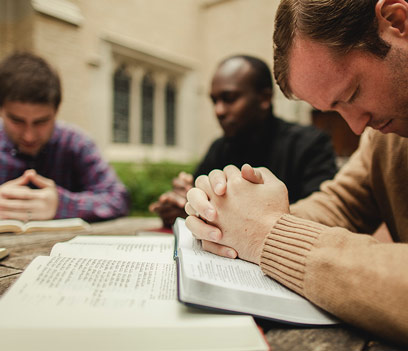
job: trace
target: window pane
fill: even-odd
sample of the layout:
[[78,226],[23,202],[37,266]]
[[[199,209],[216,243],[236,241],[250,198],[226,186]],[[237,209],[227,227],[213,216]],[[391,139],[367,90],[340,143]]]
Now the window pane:
[[168,83],[166,87],[166,134],[165,132],[166,138],[166,145],[176,145],[176,117],[175,113],[176,109],[175,103],[176,99],[176,94],[175,89],[173,84]]
[[127,73],[124,66],[122,66],[115,72],[114,76],[113,89],[114,89],[113,104],[114,115],[113,122],[113,142],[122,143],[129,143],[129,117],[130,95],[130,89],[131,77]]
[[153,112],[154,90],[154,85],[153,81],[149,75],[147,75],[143,78],[142,89],[142,117],[141,140],[143,144],[153,144],[153,116],[154,110]]

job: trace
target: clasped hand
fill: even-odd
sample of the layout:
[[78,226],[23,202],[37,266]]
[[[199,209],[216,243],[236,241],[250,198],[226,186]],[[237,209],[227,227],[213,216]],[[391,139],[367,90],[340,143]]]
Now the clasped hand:
[[[56,186],[53,180],[41,176],[31,169],[26,171],[21,177],[8,181],[0,186],[0,218],[5,219],[15,219],[23,221],[34,220],[46,220],[54,218],[58,207],[58,194]],[[32,189],[27,185],[31,183],[38,187],[38,189]]]
[[222,256],[234,258],[238,257],[255,263],[259,263],[262,247],[266,236],[271,230],[279,218],[284,214],[289,212],[289,204],[286,186],[266,168],[253,168],[248,165],[244,165],[241,170],[234,166],[229,165],[222,170],[214,170],[207,176],[201,176],[196,179],[195,187],[187,193],[187,203],[185,209],[188,215],[186,222],[187,227],[191,230],[195,237],[202,240],[203,249]]
[[192,189],[193,183],[193,175],[183,172],[181,172],[177,177],[173,179],[173,189],[163,194],[159,197],[158,201],[153,203],[149,206],[149,210],[158,214],[161,218],[165,227],[171,228],[175,221],[176,217],[186,217],[186,214],[184,210],[187,200],[186,195],[188,190]]

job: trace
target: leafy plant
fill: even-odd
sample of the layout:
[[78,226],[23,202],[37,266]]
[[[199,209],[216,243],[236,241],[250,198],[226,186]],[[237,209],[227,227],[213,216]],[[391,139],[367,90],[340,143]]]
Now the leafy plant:
[[178,175],[182,171],[193,173],[197,163],[188,163],[188,164],[169,162],[164,162],[154,163],[146,161],[141,163],[117,162],[112,162],[111,164],[118,176],[128,189],[131,199],[131,215],[146,216],[153,215],[149,212],[148,207],[152,202],[156,201],[161,194],[172,188],[172,179]]

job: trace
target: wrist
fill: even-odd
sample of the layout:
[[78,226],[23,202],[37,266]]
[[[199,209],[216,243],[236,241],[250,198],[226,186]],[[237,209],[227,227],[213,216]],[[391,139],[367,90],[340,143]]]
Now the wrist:
[[280,220],[285,214],[286,213],[283,213],[279,214],[270,216],[270,220],[268,225],[266,229],[262,231],[262,235],[260,235],[259,239],[258,239],[256,247],[254,248],[254,252],[253,257],[255,258],[251,261],[259,265],[261,264],[263,252],[264,252],[265,243],[269,234],[270,234],[273,229],[278,224]]

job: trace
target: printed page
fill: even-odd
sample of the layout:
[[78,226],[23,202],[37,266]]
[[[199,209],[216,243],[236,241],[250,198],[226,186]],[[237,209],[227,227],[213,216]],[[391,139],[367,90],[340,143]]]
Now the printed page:
[[[66,253],[82,250],[95,252],[95,257],[58,256],[60,248],[56,248],[53,256],[40,256],[35,259],[11,288],[0,300],[0,339],[5,347],[17,350],[37,349],[45,351],[57,348],[64,351],[73,350],[131,350],[135,348],[146,350],[201,350],[205,349],[242,350],[268,350],[267,346],[252,318],[248,316],[209,313],[189,308],[177,301],[176,265],[172,258],[174,249],[172,236],[157,238],[150,236],[148,238],[116,237],[79,237],[62,246]],[[116,259],[112,257],[112,248],[122,259]],[[111,256],[105,259],[97,257],[105,252]],[[123,259],[128,252],[132,259]]]
[[183,273],[187,278],[232,289],[265,294],[269,294],[294,298],[298,298],[298,295],[263,274],[259,266],[242,260],[225,258],[207,252],[202,249],[200,241],[195,239],[189,229],[186,227],[184,219],[178,218],[175,224],[175,232],[178,240],[177,244],[179,252],[179,257],[182,252],[182,261]]
[[153,262],[160,263],[173,263],[174,235],[162,234],[161,235],[133,236],[78,236],[66,242],[58,243],[54,246],[51,252],[51,256],[81,257],[96,258],[104,258],[126,260],[132,260]]
[[60,256],[49,257],[39,256],[31,263],[23,274],[0,301],[0,309],[16,306],[28,316],[31,309],[39,310],[43,313],[52,312],[56,315],[73,311],[79,311],[84,319],[87,311],[117,310],[128,313],[135,313],[157,307],[170,301],[176,302],[176,266],[174,262],[170,263],[139,261],[132,261],[108,259],[64,257]]
[[195,240],[183,221],[179,221],[175,232],[184,238],[179,242],[178,253],[181,270],[180,275],[179,294],[182,301],[209,307],[261,316],[277,320],[303,324],[331,324],[339,322],[301,296],[293,292],[264,274],[258,265],[238,259],[229,259],[212,254],[203,250],[199,241]]
[[[14,332],[22,337],[27,330],[32,331],[49,342],[51,334],[79,330],[74,339],[81,335],[92,335],[90,346],[96,344],[105,334],[110,335],[115,330],[127,340],[132,339],[145,349],[169,349],[202,350],[203,345],[208,344],[208,349],[214,349],[223,345],[222,349],[231,350],[266,350],[264,342],[251,318],[247,316],[209,313],[205,311],[193,310],[179,303],[176,297],[176,264],[94,259],[67,257],[50,257],[40,256],[35,259],[13,286],[0,300],[0,335],[11,336]],[[253,346],[242,347],[249,342]],[[159,336],[153,340],[148,338]]]
[[76,306],[94,308],[138,308],[152,301],[169,300],[176,300],[176,268],[173,258],[174,236],[162,235],[164,236],[79,236],[67,242],[54,245],[51,256],[47,257],[42,256],[38,257],[31,263],[12,289],[12,293],[7,293],[3,300],[17,300],[19,304],[30,306],[38,306],[42,305],[46,308],[63,307],[75,308]]
[[181,248],[182,258],[182,263],[183,273],[185,277],[199,281],[231,289],[258,293],[268,295],[279,296],[296,299],[301,297],[265,275],[264,275],[259,266],[239,259],[231,259],[218,256],[202,250],[201,248],[189,249]]

